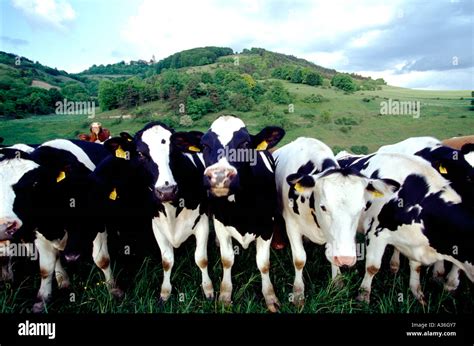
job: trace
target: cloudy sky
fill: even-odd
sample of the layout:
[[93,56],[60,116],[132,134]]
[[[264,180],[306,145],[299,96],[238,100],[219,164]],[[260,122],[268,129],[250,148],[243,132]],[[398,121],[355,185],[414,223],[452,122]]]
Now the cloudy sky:
[[259,47],[304,58],[320,65],[338,70],[385,78],[390,84],[405,87],[429,89],[474,89],[474,0],[362,0],[356,1],[244,0],[238,1],[220,0],[103,0],[0,0],[0,50],[15,53],[70,72],[79,72],[94,64],[104,64],[133,59],[150,59],[154,54],[157,60],[180,50],[209,45],[232,47],[236,51],[252,47]]

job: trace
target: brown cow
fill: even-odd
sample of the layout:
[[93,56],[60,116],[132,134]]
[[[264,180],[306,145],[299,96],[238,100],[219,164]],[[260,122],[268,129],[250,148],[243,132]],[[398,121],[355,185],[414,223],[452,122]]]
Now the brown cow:
[[454,137],[447,139],[443,140],[442,143],[443,145],[459,150],[461,150],[464,145],[474,143],[474,135],[467,135],[469,136]]

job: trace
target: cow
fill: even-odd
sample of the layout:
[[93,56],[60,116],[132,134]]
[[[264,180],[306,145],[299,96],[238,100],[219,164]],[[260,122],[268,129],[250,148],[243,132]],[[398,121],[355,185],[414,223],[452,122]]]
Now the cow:
[[356,232],[359,219],[362,212],[365,208],[381,195],[389,196],[398,188],[398,184],[389,180],[370,179],[353,170],[339,166],[330,148],[325,144],[317,139],[301,137],[274,152],[274,157],[277,163],[276,170],[276,181],[280,213],[283,217],[292,252],[295,274],[293,290],[294,297],[293,302],[297,305],[304,305],[304,284],[302,274],[306,261],[306,255],[303,245],[303,236],[315,243],[326,246],[326,256],[332,267],[332,278],[336,284],[340,279],[340,267],[347,266],[353,266],[356,262]]
[[359,301],[370,302],[371,283],[374,276],[379,270],[383,254],[387,245],[392,245],[409,259],[410,269],[410,289],[420,303],[425,304],[424,295],[420,286],[419,275],[422,265],[429,265],[445,260],[453,263],[453,268],[448,277],[447,286],[458,286],[458,270],[464,271],[470,280],[474,281],[473,252],[474,219],[471,206],[464,202],[459,194],[454,190],[449,181],[441,175],[427,162],[420,157],[381,152],[356,161],[350,166],[365,175],[391,179],[400,183],[401,187],[395,195],[383,201],[382,205],[370,206],[364,213],[361,220],[366,236],[367,247],[366,252],[366,272],[360,288]]
[[251,135],[242,120],[232,115],[223,115],[215,120],[208,131],[203,136],[176,134],[172,139],[185,150],[198,150],[202,152],[204,161],[206,167],[202,176],[206,190],[209,213],[213,219],[216,235],[220,245],[221,260],[223,268],[223,274],[218,301],[227,306],[232,303],[232,285],[231,270],[234,263],[234,250],[231,239],[237,240],[246,250],[252,241],[256,241],[256,262],[262,278],[262,291],[268,310],[275,313],[279,307],[279,302],[275,294],[269,273],[270,269],[270,248],[276,212],[276,189],[274,177],[275,163],[268,150],[276,146],[286,132],[281,128],[272,126],[263,128],[257,135]]
[[9,240],[22,239],[27,242],[34,242],[39,255],[41,283],[36,302],[33,307],[32,312],[42,312],[51,296],[53,273],[55,275],[59,288],[67,288],[71,283],[61,263],[60,253],[64,252],[66,261],[77,260],[83,243],[92,242],[92,256],[95,263],[104,273],[108,289],[112,295],[120,297],[123,293],[116,287],[110,266],[110,259],[107,246],[107,234],[103,228],[93,226],[97,223],[88,219],[89,183],[88,176],[98,163],[109,154],[101,145],[59,139],[46,142],[30,153],[13,148],[0,148],[0,195],[2,199],[0,211],[0,240]]
[[[419,156],[428,162],[445,178],[450,181],[451,185],[467,204],[474,206],[474,169],[471,164],[467,161],[463,151],[451,148],[444,145],[438,140],[432,137],[413,137],[400,142],[379,148],[378,153],[395,153]],[[433,277],[438,280],[442,278],[445,272],[443,262],[434,264]],[[397,272],[400,264],[399,253],[396,248],[390,262],[392,271]]]
[[[100,165],[94,173],[95,177],[102,182],[102,195],[108,196],[108,211],[111,207],[116,212],[106,213],[116,219],[116,224],[123,229],[123,224],[137,227],[132,220],[137,220],[141,225],[149,223],[161,253],[163,272],[163,280],[160,293],[160,302],[167,302],[172,292],[171,274],[174,263],[174,248],[177,248],[193,234],[196,239],[195,262],[201,271],[202,277],[201,286],[206,298],[213,299],[214,295],[213,285],[208,273],[207,245],[209,232],[209,219],[206,212],[206,192],[203,182],[204,162],[201,154],[196,152],[196,148],[188,147],[181,149],[182,138],[190,134],[184,132],[178,133],[161,122],[151,122],[133,136],[123,132],[120,138],[110,139],[104,143],[105,147],[114,154],[112,159]],[[201,137],[202,133],[191,131],[190,135]],[[117,211],[125,215],[116,217]]]
[[474,142],[474,135],[468,135],[466,136],[454,137],[447,139],[442,140],[442,144],[446,146],[450,147],[454,149],[461,150],[464,145],[469,144],[473,144]]

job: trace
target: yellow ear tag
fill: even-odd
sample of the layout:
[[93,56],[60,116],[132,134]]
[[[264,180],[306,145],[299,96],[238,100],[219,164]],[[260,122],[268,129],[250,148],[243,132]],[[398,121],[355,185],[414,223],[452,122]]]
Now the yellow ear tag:
[[268,142],[264,140],[265,141],[262,141],[256,148],[256,150],[262,151],[260,150],[266,150],[268,146]]
[[58,183],[66,178],[66,175],[64,171],[60,171],[59,174],[56,179],[57,183]]
[[200,152],[201,151],[200,148],[199,148],[195,146],[189,146],[188,149],[190,151],[196,152]]
[[118,158],[126,159],[127,157],[127,155],[125,151],[119,146],[116,150],[115,152],[115,156]]
[[440,165],[439,168],[439,172],[442,174],[447,174],[447,170],[444,166]]
[[115,187],[110,194],[109,197],[109,199],[114,200],[116,200],[117,196],[117,192]]
[[371,191],[372,195],[377,198],[383,197],[384,195],[384,194],[376,190],[377,191]]
[[303,193],[304,192],[304,188],[299,184],[301,183],[296,183],[294,186],[295,190],[300,193]]

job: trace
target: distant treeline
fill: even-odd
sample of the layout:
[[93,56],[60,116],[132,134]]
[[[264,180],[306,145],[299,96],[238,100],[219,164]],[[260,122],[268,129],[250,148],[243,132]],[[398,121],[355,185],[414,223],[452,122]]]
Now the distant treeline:
[[123,61],[115,64],[101,65],[94,65],[90,68],[81,73],[83,74],[123,75],[159,74],[164,69],[176,69],[184,67],[208,65],[216,62],[218,58],[223,56],[232,55],[234,51],[230,48],[222,47],[202,47],[179,52],[157,62],[151,60],[147,62],[143,60],[132,61],[128,64]]

